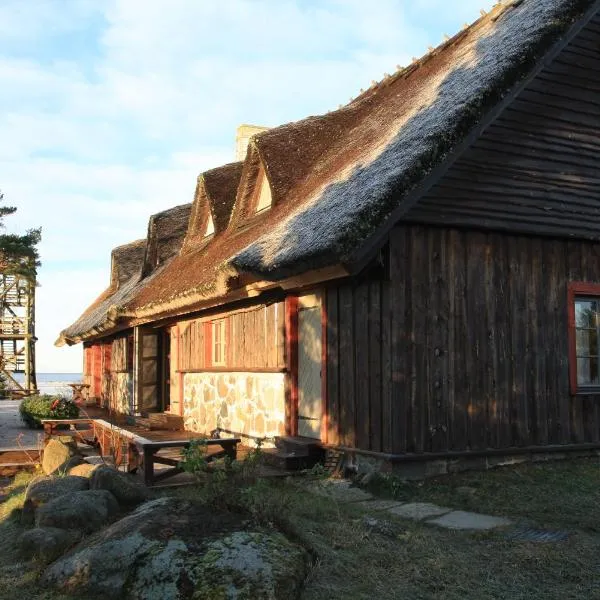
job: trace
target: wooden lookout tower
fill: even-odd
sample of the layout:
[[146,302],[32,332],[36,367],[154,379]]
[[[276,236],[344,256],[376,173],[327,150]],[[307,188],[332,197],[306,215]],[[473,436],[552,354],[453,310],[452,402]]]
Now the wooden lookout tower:
[[[12,393],[19,396],[29,395],[37,391],[35,367],[35,281],[18,275],[0,273],[0,373],[6,378],[8,386]],[[14,377],[16,374],[23,375],[23,379]]]

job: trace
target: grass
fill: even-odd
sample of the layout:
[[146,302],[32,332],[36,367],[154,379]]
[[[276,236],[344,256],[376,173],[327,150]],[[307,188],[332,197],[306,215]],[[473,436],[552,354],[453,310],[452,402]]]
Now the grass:
[[[365,520],[366,512],[362,506],[342,504],[312,493],[303,487],[283,481],[264,482],[251,486],[243,497],[254,515],[265,524],[271,522],[310,551],[314,559],[302,596],[302,600],[358,600],[376,598],[383,600],[402,598],[413,600],[512,600],[527,599],[570,600],[600,598],[600,463],[596,460],[583,459],[574,461],[526,465],[450,476],[424,482],[401,483],[388,479],[379,479],[379,492],[406,500],[426,501],[484,513],[509,516],[517,522],[570,531],[573,535],[565,542],[546,544],[516,542],[507,539],[503,531],[481,533],[457,532],[399,519],[388,513],[372,513],[380,521],[387,521],[388,531],[384,534],[376,533]],[[38,572],[34,564],[19,564],[12,543],[21,531],[21,525],[9,515],[20,506],[28,475],[22,475],[13,482],[0,507],[0,600],[22,597],[38,600],[61,600],[62,596],[37,589],[35,583]],[[207,500],[205,486],[179,488],[161,492],[197,500]]]
[[373,489],[379,494],[400,499],[432,502],[443,506],[528,520],[539,526],[544,527],[600,533],[600,458],[585,458],[574,460],[523,464],[518,466],[498,468],[490,471],[472,472],[440,477],[421,482],[402,482],[380,478],[374,482]]
[[[566,542],[547,544],[508,541],[504,531],[477,533],[452,531],[399,519],[388,513],[373,513],[377,519],[389,521],[390,534],[376,534],[365,520],[365,509],[357,505],[340,504],[294,485],[273,482],[252,497],[254,505],[268,507],[262,514],[271,514],[273,522],[311,551],[314,561],[302,596],[303,600],[421,599],[476,600],[548,599],[552,600],[600,598],[600,539],[596,521],[600,521],[598,461],[580,460],[505,468],[486,472],[461,474],[424,482],[401,483],[389,480],[379,489],[404,500],[427,501],[451,507],[511,517],[517,522],[568,530],[573,533]],[[193,496],[199,492],[189,488],[175,493]]]

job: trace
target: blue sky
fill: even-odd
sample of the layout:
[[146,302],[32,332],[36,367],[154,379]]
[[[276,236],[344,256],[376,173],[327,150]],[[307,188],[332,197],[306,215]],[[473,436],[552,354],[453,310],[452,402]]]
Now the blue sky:
[[108,284],[111,247],[145,236],[149,214],[190,201],[199,172],[233,160],[235,127],[242,122],[273,126],[335,109],[375,81],[422,54],[479,16],[479,9],[491,9],[491,0],[370,0],[0,0],[0,186],[8,204],[18,206],[18,214],[6,220],[9,229],[43,226],[42,259],[37,305],[38,371],[80,371],[81,347],[56,349],[52,346],[60,329],[71,323]]

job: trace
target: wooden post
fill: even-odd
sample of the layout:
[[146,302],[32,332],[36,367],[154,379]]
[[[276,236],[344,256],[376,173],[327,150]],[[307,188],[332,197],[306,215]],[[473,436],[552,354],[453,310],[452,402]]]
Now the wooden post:
[[285,317],[286,351],[287,372],[289,384],[288,412],[288,421],[286,429],[292,437],[297,435],[298,429],[298,298],[294,296],[288,296],[285,301]]

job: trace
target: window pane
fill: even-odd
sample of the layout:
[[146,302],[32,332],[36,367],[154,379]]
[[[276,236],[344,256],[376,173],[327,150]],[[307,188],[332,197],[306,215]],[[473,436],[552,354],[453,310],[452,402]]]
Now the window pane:
[[575,301],[575,317],[576,327],[591,328],[596,328],[597,324],[596,313],[597,315],[597,302],[593,300],[583,300],[579,299]]
[[600,385],[599,368],[599,363],[598,358],[577,358],[577,380],[579,385]]
[[581,329],[576,330],[576,352],[578,356],[598,356],[598,334],[597,330]]

